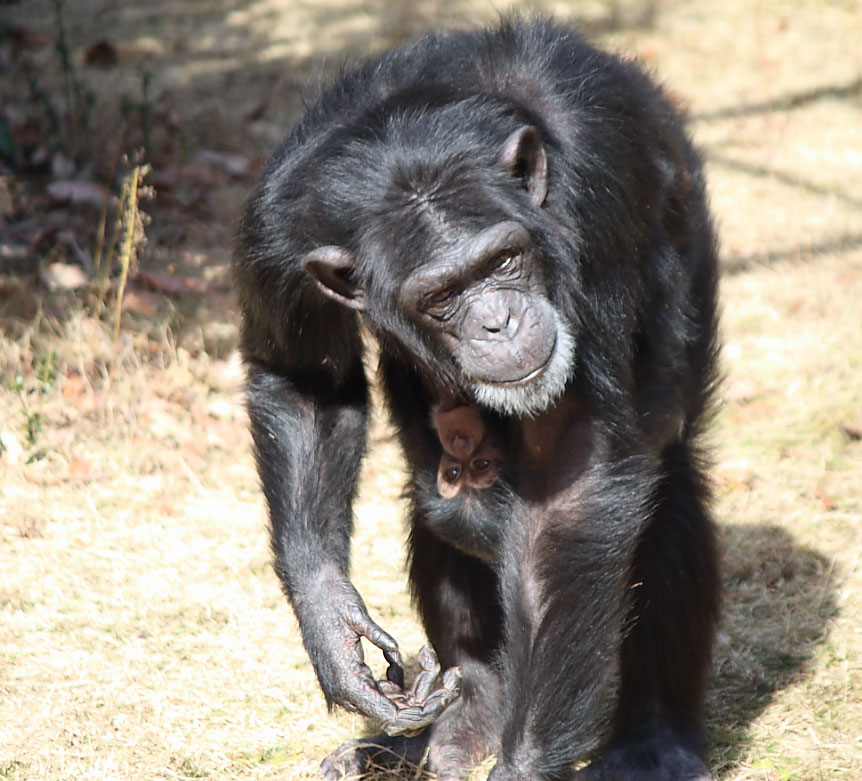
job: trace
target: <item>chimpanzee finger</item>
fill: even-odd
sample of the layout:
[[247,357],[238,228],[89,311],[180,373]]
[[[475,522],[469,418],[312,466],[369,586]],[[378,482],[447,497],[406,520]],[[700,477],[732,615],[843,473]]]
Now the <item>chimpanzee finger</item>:
[[403,689],[404,683],[403,661],[397,643],[393,637],[375,623],[365,611],[353,611],[347,617],[347,622],[351,629],[371,642],[381,650],[388,664],[386,678]]
[[384,680],[377,683],[378,688],[384,695],[389,700],[398,707],[402,707],[407,705],[407,695],[402,687],[391,681]]
[[463,675],[461,667],[452,667],[444,671],[442,678],[442,687],[446,690],[454,693],[453,699],[460,694],[461,682]]
[[429,645],[425,645],[419,650],[418,659],[421,668],[414,681],[407,699],[414,704],[421,705],[429,696],[440,672],[440,667],[436,653]]
[[400,689],[404,689],[404,677],[403,662],[399,651],[391,652],[383,648],[383,655],[389,665],[386,672],[386,677],[387,681],[391,682],[398,686]]
[[350,710],[356,710],[384,725],[390,723],[399,723],[399,712],[408,706],[406,695],[402,688],[389,681],[376,681],[370,669],[363,663],[356,672],[355,685],[350,687],[346,692],[342,704]]
[[412,736],[419,733],[437,719],[446,705],[433,708],[434,709],[417,706],[409,706],[398,708],[395,716],[382,724],[383,731],[391,737],[401,735]]
[[405,707],[397,707],[395,717],[383,723],[383,730],[391,736],[416,734],[435,721],[440,715],[460,694],[460,682],[461,676],[459,668],[450,668],[443,676],[443,686],[435,690],[420,704],[412,704]]
[[423,717],[434,719],[459,696],[462,676],[460,668],[450,668],[444,673],[441,686],[428,694],[420,706]]
[[374,622],[364,610],[354,610],[344,617],[351,629],[368,640],[385,653],[389,653],[400,665],[401,659],[397,643],[394,638]]

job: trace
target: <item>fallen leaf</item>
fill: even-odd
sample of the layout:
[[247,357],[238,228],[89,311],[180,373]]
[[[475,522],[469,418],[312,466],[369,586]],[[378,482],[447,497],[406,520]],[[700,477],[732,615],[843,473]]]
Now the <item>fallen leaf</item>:
[[147,317],[154,315],[158,310],[161,298],[158,294],[152,291],[131,289],[126,292],[123,301],[123,309],[131,313]]
[[47,193],[54,200],[58,202],[69,202],[77,204],[89,204],[100,207],[106,204],[110,198],[110,194],[104,187],[93,182],[80,180],[59,180],[50,183],[47,187]]
[[173,295],[202,294],[206,293],[210,287],[210,283],[199,278],[183,275],[141,270],[135,277],[136,281],[140,282],[158,291]]
[[109,41],[105,39],[100,39],[92,44],[87,50],[85,56],[85,64],[89,66],[109,67],[117,64],[119,60],[117,48]]
[[816,490],[814,494],[816,498],[820,500],[826,510],[829,511],[834,510],[836,506],[834,501],[830,497],[820,490]]
[[80,266],[61,263],[51,263],[44,267],[39,274],[40,281],[50,290],[70,290],[82,287],[88,283],[88,277]]

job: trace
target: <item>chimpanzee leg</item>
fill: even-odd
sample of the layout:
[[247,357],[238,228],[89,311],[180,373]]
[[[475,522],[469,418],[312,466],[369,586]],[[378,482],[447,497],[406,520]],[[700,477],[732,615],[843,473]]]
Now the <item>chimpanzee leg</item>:
[[506,623],[505,651],[502,657],[504,673],[504,727],[497,765],[491,775],[494,781],[518,781],[571,778],[574,760],[588,755],[596,749],[603,719],[607,716],[625,616],[634,549],[647,518],[656,478],[654,463],[648,458],[629,457],[591,466],[568,492],[548,507],[517,512],[509,528],[501,564],[501,582]]
[[428,766],[441,779],[465,778],[470,768],[496,749],[499,741],[500,717],[500,679],[492,664],[499,649],[502,633],[502,618],[496,574],[490,566],[440,540],[422,524],[421,518],[416,518],[411,536],[410,583],[428,636],[445,668],[458,664],[462,671],[461,695],[429,729]]
[[621,689],[614,724],[614,736],[604,757],[589,767],[583,776],[589,779],[672,781],[680,779],[709,779],[708,771],[702,762],[701,712],[719,603],[719,578],[715,534],[706,509],[707,490],[694,458],[684,443],[672,447],[665,456],[666,477],[658,484],[655,513],[637,548],[630,591],[632,596],[631,621],[621,649]]

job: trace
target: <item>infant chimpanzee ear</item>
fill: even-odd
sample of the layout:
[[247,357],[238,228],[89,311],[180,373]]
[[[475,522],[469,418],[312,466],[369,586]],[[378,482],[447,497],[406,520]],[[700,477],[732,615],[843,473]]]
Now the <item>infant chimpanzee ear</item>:
[[547,196],[548,182],[548,165],[547,156],[537,130],[532,126],[523,126],[511,134],[506,140],[499,151],[497,160],[499,165],[510,170],[512,175],[520,179],[529,194],[534,205],[541,206]]
[[365,309],[364,291],[354,285],[350,278],[355,263],[353,255],[347,249],[336,246],[323,246],[311,251],[303,258],[302,267],[314,280],[321,292],[330,298],[344,305],[357,310]]

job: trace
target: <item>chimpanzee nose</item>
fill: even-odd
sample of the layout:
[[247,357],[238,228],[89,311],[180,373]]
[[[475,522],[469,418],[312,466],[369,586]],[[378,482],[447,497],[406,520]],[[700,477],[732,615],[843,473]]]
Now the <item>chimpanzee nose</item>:
[[511,321],[511,314],[507,308],[506,314],[492,321],[488,321],[483,324],[483,328],[489,333],[496,334],[507,329]]
[[482,330],[489,335],[509,335],[517,325],[513,320],[513,313],[507,296],[497,294],[485,297],[479,305],[480,311],[480,319]]

